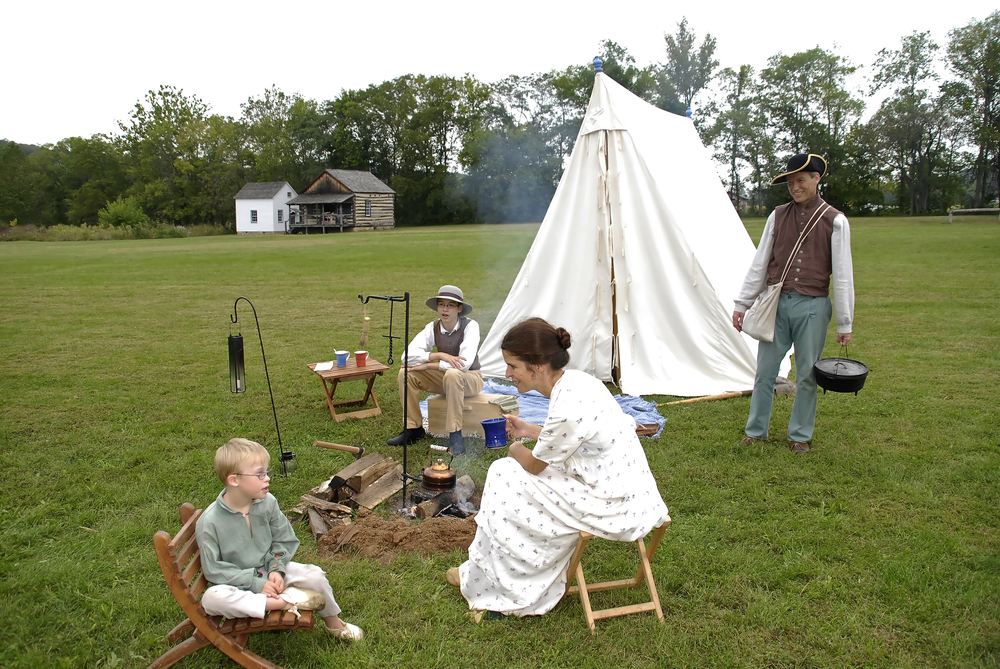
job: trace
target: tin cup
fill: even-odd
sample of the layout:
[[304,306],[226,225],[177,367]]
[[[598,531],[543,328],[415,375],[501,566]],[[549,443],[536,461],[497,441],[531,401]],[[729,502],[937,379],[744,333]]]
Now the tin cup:
[[354,354],[357,367],[362,367],[366,366],[367,356],[367,351],[362,350],[358,351],[355,351]]
[[337,350],[336,355],[337,367],[341,368],[346,367],[349,352],[345,350]]

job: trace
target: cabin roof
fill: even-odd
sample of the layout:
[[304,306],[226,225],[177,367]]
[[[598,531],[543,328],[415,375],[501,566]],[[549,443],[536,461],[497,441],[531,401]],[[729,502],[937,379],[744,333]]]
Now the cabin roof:
[[346,201],[354,197],[354,193],[304,193],[291,199],[287,204],[301,205],[302,204],[323,204],[338,203]]
[[265,182],[247,183],[234,197],[234,199],[271,199],[288,184],[284,181],[277,181],[273,182]]
[[392,193],[396,192],[370,172],[357,170],[326,169],[325,172],[341,183],[350,190],[356,193]]

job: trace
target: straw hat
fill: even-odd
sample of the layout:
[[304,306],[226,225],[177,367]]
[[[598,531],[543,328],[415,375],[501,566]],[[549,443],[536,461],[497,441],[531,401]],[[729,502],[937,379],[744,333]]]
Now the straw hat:
[[464,317],[473,311],[473,307],[464,301],[464,295],[461,289],[453,285],[444,285],[439,289],[438,294],[430,298],[426,301],[426,305],[433,310],[437,311],[437,302],[441,299],[454,301],[462,305],[462,309],[459,315]]

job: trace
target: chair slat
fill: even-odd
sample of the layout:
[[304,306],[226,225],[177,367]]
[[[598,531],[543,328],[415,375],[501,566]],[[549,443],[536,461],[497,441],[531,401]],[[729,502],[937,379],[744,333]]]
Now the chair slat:
[[190,586],[201,569],[200,549],[194,554],[192,559],[185,563],[178,561],[177,564],[181,572],[181,578],[185,585]]
[[196,581],[189,588],[191,594],[195,599],[196,601],[200,601],[205,591],[209,586],[207,579],[204,575],[204,573],[201,573]]

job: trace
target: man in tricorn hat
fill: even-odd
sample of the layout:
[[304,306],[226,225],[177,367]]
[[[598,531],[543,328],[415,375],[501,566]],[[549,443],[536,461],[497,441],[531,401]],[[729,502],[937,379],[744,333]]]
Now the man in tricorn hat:
[[[759,342],[756,375],[743,445],[747,445],[767,439],[775,384],[780,364],[793,344],[796,364],[796,393],[788,428],[788,443],[792,452],[799,454],[809,451],[815,423],[817,399],[817,387],[812,368],[822,353],[831,316],[830,281],[832,275],[838,344],[845,345],[851,340],[854,305],[854,292],[849,223],[845,216],[825,203],[818,193],[818,184],[828,169],[825,159],[815,154],[797,154],[789,160],[787,170],[772,180],[771,185],[786,183],[793,202],[778,206],[768,218],[755,256],[735,303],[733,326],[742,332],[744,313],[767,286],[779,283],[786,267],[787,271],[782,286],[772,342]],[[800,235],[813,221],[815,225],[799,245]]]
[[445,285],[440,288],[437,294],[426,301],[426,305],[437,313],[439,318],[429,323],[412,341],[407,348],[403,364],[407,367],[404,385],[404,369],[400,369],[398,379],[401,402],[406,403],[407,423],[400,434],[387,440],[388,445],[398,446],[415,442],[425,436],[419,404],[421,391],[444,394],[446,398],[446,429],[449,433],[449,449],[454,456],[465,452],[465,442],[462,433],[464,398],[479,394],[484,384],[477,355],[480,339],[480,331],[477,322],[466,317],[474,308],[464,300],[464,293],[457,286]]

